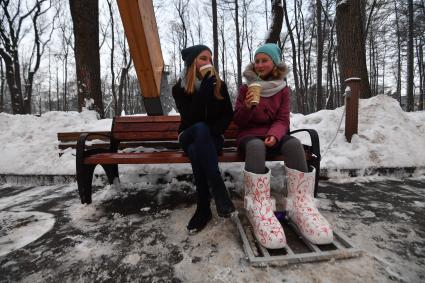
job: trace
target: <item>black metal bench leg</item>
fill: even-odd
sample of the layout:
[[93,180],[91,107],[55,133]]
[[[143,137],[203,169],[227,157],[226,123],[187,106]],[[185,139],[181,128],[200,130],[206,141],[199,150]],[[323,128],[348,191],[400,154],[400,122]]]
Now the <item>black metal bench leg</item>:
[[82,205],[83,204],[90,204],[92,201],[92,183],[93,173],[96,166],[97,165],[93,165],[79,164],[77,167],[77,181],[78,189]]
[[314,196],[316,199],[318,191],[318,187],[320,172],[320,162],[314,161],[312,161],[310,165],[314,167],[316,171],[315,174],[315,179]]
[[111,164],[105,165],[107,164],[103,165],[102,166],[106,173],[108,180],[109,184],[113,184],[115,178],[119,178],[118,164]]

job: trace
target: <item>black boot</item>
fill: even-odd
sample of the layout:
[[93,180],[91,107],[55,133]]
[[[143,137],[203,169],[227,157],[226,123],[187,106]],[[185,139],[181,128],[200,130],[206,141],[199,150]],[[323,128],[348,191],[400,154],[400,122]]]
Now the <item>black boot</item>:
[[190,220],[187,226],[188,233],[192,235],[200,231],[205,228],[208,223],[211,219],[212,218],[212,214],[210,208],[209,201],[209,199],[207,204],[205,201],[203,203],[198,201],[197,207],[195,212],[191,219]]
[[231,213],[235,211],[235,208],[233,202],[231,201],[229,193],[219,172],[217,175],[212,178],[211,179],[212,194],[213,194],[217,211],[217,214],[221,217],[228,217],[232,214]]

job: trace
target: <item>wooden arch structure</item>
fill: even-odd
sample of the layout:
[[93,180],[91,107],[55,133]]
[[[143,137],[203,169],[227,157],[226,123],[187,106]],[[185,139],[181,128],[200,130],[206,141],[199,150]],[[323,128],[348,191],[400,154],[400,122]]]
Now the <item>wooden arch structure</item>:
[[163,115],[163,112],[160,99],[160,93],[164,67],[164,63],[160,43],[155,15],[152,0],[117,0],[118,6],[128,43],[130,51],[134,64],[140,87],[141,92],[146,110],[148,115]]

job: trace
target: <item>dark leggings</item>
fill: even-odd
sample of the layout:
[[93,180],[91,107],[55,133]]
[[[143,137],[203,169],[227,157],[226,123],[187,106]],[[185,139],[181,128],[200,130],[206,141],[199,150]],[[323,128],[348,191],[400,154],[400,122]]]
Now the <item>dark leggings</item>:
[[264,174],[266,171],[265,167],[266,154],[276,155],[280,153],[284,156],[284,162],[287,167],[304,172],[308,172],[304,149],[301,143],[297,138],[287,135],[285,135],[279,143],[278,145],[272,148],[266,147],[263,140],[257,137],[246,137],[240,142],[239,149],[245,156],[245,170],[257,174]]
[[221,177],[218,165],[218,153],[222,150],[224,142],[222,136],[212,135],[207,124],[203,122],[198,122],[183,131],[179,137],[179,142],[183,149],[190,159],[197,189],[200,198],[204,198],[209,196],[208,186],[208,182],[215,178]]

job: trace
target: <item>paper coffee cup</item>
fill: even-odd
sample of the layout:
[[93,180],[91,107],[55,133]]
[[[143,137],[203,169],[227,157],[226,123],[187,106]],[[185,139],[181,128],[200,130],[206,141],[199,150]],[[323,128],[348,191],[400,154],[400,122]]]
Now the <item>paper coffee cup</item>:
[[248,89],[254,96],[253,100],[251,102],[252,105],[258,105],[260,101],[260,96],[262,87],[261,86],[259,83],[253,83],[248,86]]
[[203,77],[209,72],[210,72],[210,76],[212,75],[213,71],[213,66],[210,64],[206,64],[208,65],[203,65],[205,66],[200,67],[200,72],[202,77]]

